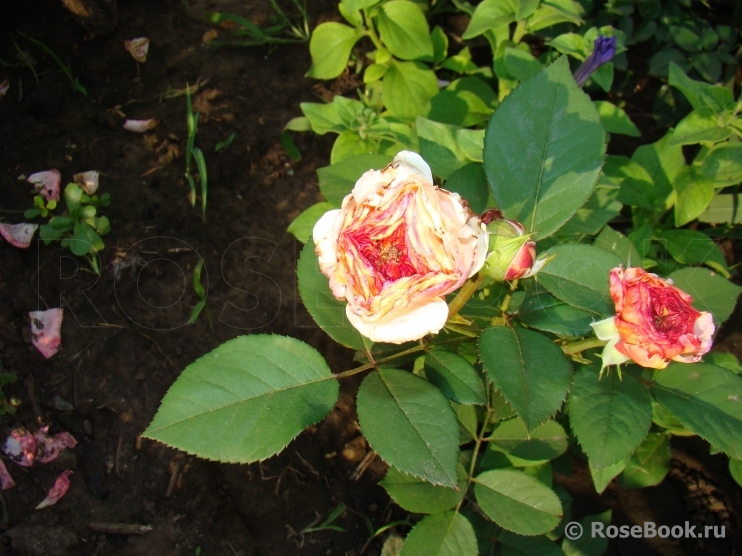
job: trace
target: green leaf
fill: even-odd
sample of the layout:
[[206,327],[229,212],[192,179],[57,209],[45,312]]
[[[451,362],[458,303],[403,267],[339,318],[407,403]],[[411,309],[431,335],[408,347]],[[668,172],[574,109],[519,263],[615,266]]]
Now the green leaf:
[[452,508],[463,498],[467,485],[467,474],[459,464],[459,477],[457,485],[457,489],[434,485],[421,479],[401,472],[394,467],[390,467],[380,484],[384,487],[394,501],[404,509],[411,512],[432,514],[442,512]]
[[477,6],[469,24],[463,35],[463,39],[467,40],[472,39],[491,29],[497,29],[506,26],[515,21],[515,14],[518,9],[518,4],[516,0],[485,0]]
[[466,127],[478,125],[486,120],[493,111],[480,97],[473,93],[465,90],[460,91],[442,90],[431,99],[431,106],[428,119],[438,122]]
[[414,120],[417,116],[426,114],[430,109],[430,99],[439,92],[438,83],[435,73],[422,64],[415,62],[401,62],[393,60],[382,81],[382,93],[385,105],[391,114],[401,119],[409,121]]
[[648,388],[642,385],[632,376],[625,374],[622,381],[617,373],[610,373],[599,379],[599,364],[584,366],[575,373],[574,382],[567,405],[571,426],[584,452],[588,455],[592,469],[597,470],[613,464],[629,456],[642,442],[649,430],[652,420],[652,411]]
[[434,52],[433,57],[435,63],[438,64],[444,61],[447,55],[448,49],[448,37],[440,26],[435,26],[430,34]]
[[627,466],[629,459],[628,457],[615,463],[599,469],[595,470],[591,464],[589,467],[591,476],[596,491],[599,495],[605,490],[612,480],[620,474]]
[[642,260],[642,256],[636,247],[627,237],[608,226],[607,225],[595,239],[594,245],[610,252],[620,257],[625,267],[638,266]]
[[188,366],[166,394],[155,417],[143,435],[199,457],[232,463],[246,463],[263,460],[279,452],[306,427],[316,423],[327,415],[337,401],[339,388],[323,357],[309,345],[289,337],[262,335],[249,335],[229,340]]
[[714,269],[726,278],[730,278],[728,267],[723,255],[714,241],[705,234],[699,231],[683,229],[670,229],[660,233],[659,238],[668,252],[675,260],[684,265],[704,264]]
[[309,122],[312,130],[319,135],[322,135],[329,132],[340,133],[347,128],[337,113],[337,105],[334,103],[320,104],[322,103],[300,103],[300,108]]
[[477,556],[478,552],[477,540],[471,523],[462,515],[455,511],[449,511],[444,513],[427,516],[415,525],[406,538],[399,556]]
[[564,33],[546,42],[547,46],[554,48],[560,53],[569,55],[583,61],[587,58],[586,43],[582,35],[575,33]]
[[457,193],[466,200],[472,211],[478,214],[482,213],[487,208],[489,197],[489,190],[484,169],[483,164],[474,162],[465,165],[453,172],[445,182],[444,187],[449,191]]
[[715,192],[714,183],[701,176],[696,172],[685,167],[678,175],[673,185],[676,193],[676,200],[674,210],[674,219],[676,227],[680,227],[692,221],[705,211],[710,204],[714,196]]
[[583,533],[580,537],[574,540],[564,537],[561,547],[565,556],[602,556],[608,548],[609,540],[598,535],[594,537],[591,533],[592,529],[592,523],[597,522],[601,522],[606,526],[610,524],[612,511],[610,509],[603,513],[584,516],[578,522],[582,528]]
[[611,183],[620,187],[619,193],[617,198],[621,203],[646,209],[653,210],[657,195],[649,173],[639,164],[624,156],[609,155],[603,168],[604,178]]
[[433,174],[447,180],[455,171],[471,162],[481,162],[482,153],[481,148],[481,138],[484,132],[467,130],[460,127],[436,122],[421,117],[417,119],[417,130],[422,156],[430,164]]
[[498,535],[497,539],[502,545],[501,556],[565,556],[558,545],[545,536],[524,536],[515,534],[508,531],[503,531]]
[[672,185],[681,169],[686,167],[681,145],[670,145],[669,142],[672,136],[672,132],[668,132],[663,138],[649,145],[642,145],[634,151],[631,160],[642,166],[647,172],[659,196],[667,197],[674,190]]
[[541,293],[527,298],[519,307],[517,313],[518,320],[529,327],[567,337],[580,337],[592,333],[591,323],[596,319],[594,314],[574,307],[559,300],[547,293]]
[[75,222],[73,230],[73,237],[70,241],[70,248],[73,253],[78,256],[83,256],[89,253],[99,252],[104,249],[104,242],[100,236],[92,227],[85,223],[81,222]]
[[678,123],[670,140],[670,145],[680,145],[693,144],[703,142],[718,142],[729,138],[732,133],[731,129],[725,127],[724,122],[720,116],[714,113],[712,109],[708,107],[703,107],[695,110]]
[[465,359],[451,352],[433,349],[425,355],[426,376],[430,382],[438,387],[446,397],[460,404],[485,404],[487,400],[483,383],[478,371]]
[[366,345],[362,336],[350,323],[347,318],[345,309],[346,303],[335,299],[330,289],[328,279],[320,272],[314,242],[309,240],[302,250],[297,267],[298,288],[302,301],[310,314],[318,325],[332,338],[339,343],[347,347],[358,350],[364,349]]
[[712,351],[704,355],[703,359],[705,363],[710,363],[729,370],[739,375],[742,374],[742,365],[735,355],[729,352],[716,351]]
[[728,280],[709,270],[699,267],[689,267],[671,273],[668,278],[672,279],[675,286],[691,295],[694,300],[692,304],[697,310],[711,312],[714,316],[715,323],[718,325],[726,321],[733,312],[738,297],[742,289]]
[[437,388],[425,380],[408,372],[394,369],[379,369],[366,377],[360,387],[357,398],[357,408],[360,427],[369,443],[382,459],[399,470],[437,485],[456,488],[459,428],[456,416],[446,398]]
[[388,66],[374,63],[368,66],[365,71],[363,79],[364,83],[371,83],[378,80],[382,79],[388,70]]
[[312,60],[312,65],[305,76],[319,79],[332,79],[340,75],[346,67],[352,48],[361,35],[358,30],[343,24],[335,22],[325,22],[317,26],[313,31],[310,42],[310,52]]
[[336,208],[334,205],[326,202],[321,202],[312,206],[305,210],[292,221],[287,230],[288,232],[293,234],[300,242],[305,243],[312,237],[312,233],[314,226],[321,216],[327,212]]
[[530,432],[556,413],[564,401],[572,379],[572,367],[561,350],[547,337],[537,332],[520,328],[500,327],[486,328],[479,337],[480,356],[486,373],[495,386],[503,395],[524,422]]
[[579,3],[571,0],[544,0],[539,9],[535,11],[527,21],[526,27],[529,32],[533,33],[540,30],[563,23],[572,23],[578,26],[582,21],[580,15],[583,10]]
[[423,58],[433,58],[434,50],[426,18],[419,6],[413,2],[405,0],[393,0],[381,6],[377,19],[381,40],[394,56],[403,60],[415,60]]
[[714,146],[703,159],[699,171],[700,174],[713,183],[716,188],[732,185],[736,185],[742,181],[742,143],[736,142],[729,142],[720,144]]
[[529,433],[526,428],[525,423],[519,418],[503,421],[492,433],[489,438],[491,448],[498,451],[508,454],[510,461],[516,466],[528,466],[542,464],[559,456],[567,450],[568,445],[566,433],[560,424],[552,420],[547,421]]
[[623,488],[629,489],[644,488],[657,485],[661,482],[670,470],[671,450],[668,435],[661,433],[650,432],[646,438],[629,460],[626,467],[619,477],[619,485]]
[[742,459],[742,377],[726,369],[705,363],[686,364],[672,363],[666,370],[655,373],[652,389],[655,399],[675,416],[683,425],[735,459]]
[[731,475],[735,481],[738,485],[742,486],[742,461],[738,460],[730,459],[729,462],[729,470]]
[[610,270],[623,264],[621,259],[614,254],[594,246],[579,244],[562,244],[548,249],[547,254],[557,256],[539,272],[539,281],[552,295],[573,306],[596,314],[602,317],[608,317],[615,313],[614,305],[609,293],[609,280]]
[[529,17],[535,12],[541,0],[517,0],[517,10],[515,16],[516,21],[520,21]]
[[543,69],[542,65],[530,52],[530,47],[529,52],[516,48],[509,47],[505,49],[504,62],[508,73],[520,81],[524,81],[531,77]]
[[365,154],[371,154],[376,148],[376,142],[369,138],[361,138],[357,131],[349,130],[345,130],[336,138],[331,151],[330,160],[332,164],[335,164],[351,158]]
[[600,117],[601,123],[606,131],[611,133],[627,135],[635,137],[639,137],[641,133],[623,109],[607,101],[594,101]]
[[523,83],[505,98],[490,120],[485,137],[485,169],[495,198],[506,217],[521,222],[540,239],[550,236],[566,222],[587,200],[593,192],[605,154],[604,135],[597,111],[587,95],[577,86],[570,72],[567,57],[562,57],[547,68]]
[[335,206],[340,207],[345,196],[350,194],[356,182],[362,174],[371,169],[381,169],[387,166],[392,160],[391,156],[376,154],[366,154],[346,159],[339,163],[317,169],[320,191],[327,201]]
[[476,477],[474,490],[477,502],[488,517],[505,529],[521,535],[536,535],[543,534],[553,529],[559,524],[562,512],[561,503],[555,492],[537,479],[517,470],[511,469],[496,469],[482,473]]
[[735,194],[722,194],[714,196],[705,211],[698,216],[699,222],[718,223],[742,223],[742,208],[739,195]]
[[609,222],[619,215],[623,206],[616,198],[618,191],[607,187],[603,187],[599,185],[588,200],[567,222],[557,233],[559,237],[571,237],[583,235],[595,235]]
[[685,72],[675,63],[671,62],[668,68],[669,84],[673,87],[677,88],[686,98],[694,109],[698,109],[708,105],[703,100],[702,94],[711,88],[710,84],[697,81],[688,78]]

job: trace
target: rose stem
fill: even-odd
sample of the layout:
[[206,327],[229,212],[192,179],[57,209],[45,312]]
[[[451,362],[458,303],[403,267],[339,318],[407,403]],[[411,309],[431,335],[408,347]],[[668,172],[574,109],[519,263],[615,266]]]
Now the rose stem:
[[487,274],[481,273],[481,272],[466,281],[454,299],[448,304],[449,312],[448,321],[456,315],[485,280]]
[[488,406],[486,415],[485,415],[479,435],[477,436],[475,446],[472,454],[472,458],[468,474],[468,480],[466,488],[464,491],[464,495],[458,503],[456,507],[456,512],[458,512],[465,498],[466,491],[468,490],[471,485],[477,460],[477,455],[486,434],[486,429],[489,423],[489,420],[493,412],[492,408]]
[[608,342],[597,338],[589,338],[587,339],[578,341],[561,346],[563,351],[566,355],[574,355],[588,349],[605,346]]

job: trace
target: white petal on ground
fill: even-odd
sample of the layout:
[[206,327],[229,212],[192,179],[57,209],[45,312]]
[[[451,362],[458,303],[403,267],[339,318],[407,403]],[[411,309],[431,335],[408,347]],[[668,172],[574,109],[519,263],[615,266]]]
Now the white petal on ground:
[[16,485],[6,468],[4,463],[0,458],[0,490],[4,490],[15,487]]
[[72,435],[64,431],[62,431],[52,436],[48,435],[48,426],[41,428],[34,436],[36,443],[36,455],[35,460],[39,463],[47,463],[56,459],[60,453],[66,448],[73,448],[78,444]]
[[127,130],[138,133],[144,133],[154,128],[157,124],[157,120],[153,119],[146,120],[126,120],[123,127]]
[[90,171],[74,174],[73,181],[82,188],[87,195],[92,195],[97,191],[99,183],[99,172],[94,170]]
[[143,37],[139,37],[133,39],[124,41],[124,45],[125,47],[136,61],[143,64],[146,61],[150,39]]
[[1,82],[0,83],[0,100],[5,96],[9,89],[10,85],[9,80],[5,80]]
[[53,487],[49,491],[45,499],[35,507],[37,510],[42,509],[55,504],[65,495],[70,485],[69,475],[73,474],[71,470],[65,470],[57,478]]
[[30,467],[34,461],[36,450],[36,442],[34,436],[23,427],[18,427],[13,429],[6,439],[3,445],[2,450],[10,460],[18,465],[25,467]]
[[33,311],[28,313],[31,319],[32,333],[32,344],[48,359],[57,352],[61,344],[61,327],[63,316],[63,308],[54,308],[43,311]]
[[36,190],[48,201],[52,200],[59,201],[60,193],[61,173],[56,169],[38,172],[37,172],[29,176],[26,181],[34,184]]
[[20,248],[29,248],[33,235],[38,228],[38,224],[21,223],[12,225],[3,223],[0,223],[0,235],[13,246]]
[[351,324],[362,334],[373,341],[398,344],[419,339],[428,334],[438,333],[445,323],[448,317],[448,307],[445,301],[439,298],[411,311],[398,316],[386,317],[377,322],[367,323],[350,310],[350,305],[346,306],[346,313]]

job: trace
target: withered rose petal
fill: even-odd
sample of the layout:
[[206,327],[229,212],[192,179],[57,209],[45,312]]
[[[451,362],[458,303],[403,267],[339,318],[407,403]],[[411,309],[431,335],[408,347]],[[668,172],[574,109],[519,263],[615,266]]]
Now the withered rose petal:
[[45,499],[37,505],[35,509],[39,510],[55,504],[65,495],[69,488],[70,484],[69,476],[73,473],[71,470],[64,470],[57,478],[54,485],[49,491]]
[[23,427],[17,427],[11,431],[6,439],[2,449],[8,458],[13,462],[24,467],[30,467],[34,461],[36,450],[36,442],[34,436],[27,430]]
[[29,176],[26,181],[33,184],[38,192],[48,201],[52,200],[59,201],[60,193],[61,173],[56,169],[44,171],[34,173]]
[[129,40],[125,40],[124,44],[126,49],[137,62],[144,63],[147,57],[149,44],[149,39],[145,37],[140,37]]
[[1,458],[0,460],[0,490],[4,490],[15,487],[16,485],[10,474]]
[[0,223],[0,235],[13,246],[20,248],[27,248],[30,246],[34,233],[38,228],[38,224],[22,223],[12,225],[3,223]]
[[33,311],[28,313],[31,319],[32,333],[32,343],[47,359],[58,352],[61,343],[61,326],[63,318],[63,308],[54,308],[43,311]]

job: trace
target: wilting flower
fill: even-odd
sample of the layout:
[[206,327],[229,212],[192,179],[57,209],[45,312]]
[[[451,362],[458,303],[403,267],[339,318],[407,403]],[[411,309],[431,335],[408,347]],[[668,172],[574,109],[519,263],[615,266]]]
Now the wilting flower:
[[594,48],[592,53],[579,67],[574,74],[574,78],[580,88],[598,68],[612,59],[616,52],[617,40],[615,36],[612,37],[598,36],[594,43]]
[[327,212],[315,225],[313,235],[321,271],[329,278],[331,289],[336,298],[347,300],[346,313],[351,324],[365,336],[376,342],[404,343],[440,331],[449,316],[444,296],[457,289],[482,267],[487,251],[487,235],[484,226],[457,194],[435,187],[429,166],[417,153],[403,151],[383,170],[369,170],[358,180],[351,194],[345,197],[341,209]]
[[536,259],[536,243],[530,239],[531,235],[526,233],[524,227],[518,222],[504,219],[499,215],[491,213],[497,209],[491,209],[482,215],[482,220],[488,222],[487,229],[489,237],[489,254],[486,259],[483,271],[498,281],[513,280],[530,277],[536,274],[549,259]]
[[615,304],[616,315],[592,325],[599,339],[609,341],[603,352],[603,366],[622,363],[631,360],[644,367],[659,369],[665,368],[671,360],[686,363],[697,362],[712,347],[712,336],[715,330],[712,315],[707,312],[700,312],[691,307],[692,297],[672,285],[672,281],[663,279],[640,268],[619,268],[612,269],[610,276],[610,292]]

